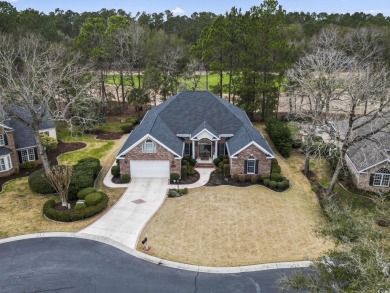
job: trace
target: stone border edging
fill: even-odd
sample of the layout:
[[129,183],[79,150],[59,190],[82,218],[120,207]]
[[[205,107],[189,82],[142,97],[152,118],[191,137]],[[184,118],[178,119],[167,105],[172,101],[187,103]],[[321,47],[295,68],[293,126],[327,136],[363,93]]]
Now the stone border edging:
[[105,237],[92,235],[83,233],[61,232],[49,232],[47,233],[40,233],[23,235],[2,239],[0,239],[0,244],[29,239],[39,238],[60,237],[76,238],[90,240],[100,242],[114,247],[121,250],[126,253],[135,257],[151,263],[177,269],[204,273],[225,274],[234,273],[251,272],[276,269],[299,268],[308,268],[313,263],[310,261],[284,262],[254,265],[231,267],[211,267],[192,265],[170,261],[154,257],[140,252],[113,240]]

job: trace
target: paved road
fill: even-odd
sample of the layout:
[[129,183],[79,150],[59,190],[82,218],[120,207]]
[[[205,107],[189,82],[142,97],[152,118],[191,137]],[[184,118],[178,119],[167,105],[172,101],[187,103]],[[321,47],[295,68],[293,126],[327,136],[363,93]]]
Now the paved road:
[[207,292],[220,293],[238,292],[253,293],[266,293],[279,292],[274,286],[275,280],[283,274],[290,274],[293,269],[285,269],[236,274],[209,274],[178,270],[149,263],[131,256],[120,250],[105,244],[90,240],[75,238],[36,238],[5,243],[0,245],[0,292],[10,292],[14,293],[23,292],[115,292],[147,293],[152,292],[165,293]]
[[168,183],[167,179],[132,179],[131,183],[119,201],[103,216],[86,228],[80,231],[82,233],[106,237],[121,243],[133,249],[136,247],[138,237],[146,224],[153,215],[160,207],[163,203],[166,196],[166,191],[168,187]]

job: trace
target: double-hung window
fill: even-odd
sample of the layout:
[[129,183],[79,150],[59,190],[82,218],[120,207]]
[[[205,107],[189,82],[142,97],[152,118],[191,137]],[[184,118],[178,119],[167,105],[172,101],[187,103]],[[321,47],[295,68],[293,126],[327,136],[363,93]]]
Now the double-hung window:
[[8,155],[0,157],[0,172],[7,171],[11,169],[12,168],[12,164],[10,159],[10,155]]
[[21,155],[22,162],[35,161],[35,153],[33,148],[28,148],[30,149],[24,149],[20,151]]
[[155,145],[153,141],[149,139],[147,140],[146,140],[143,146],[143,152],[146,153],[154,153],[155,151]]
[[256,174],[256,160],[252,154],[248,159],[247,161],[246,159],[246,174]]
[[0,146],[4,146],[5,144],[5,136],[4,138],[5,134],[0,134]]

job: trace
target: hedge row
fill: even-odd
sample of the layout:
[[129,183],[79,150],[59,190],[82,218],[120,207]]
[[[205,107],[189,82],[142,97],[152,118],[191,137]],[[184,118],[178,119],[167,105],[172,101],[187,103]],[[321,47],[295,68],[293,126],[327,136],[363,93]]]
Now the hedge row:
[[285,157],[289,157],[292,147],[292,139],[291,132],[287,125],[281,121],[280,120],[272,119],[274,120],[269,120],[266,125],[266,129],[277,150],[281,153],[281,155]]
[[[87,158],[80,160],[77,164],[73,166],[73,170],[72,179],[69,188],[68,196],[69,200],[75,199],[79,191],[87,187],[93,187],[95,179],[96,179],[101,169],[100,162],[97,158]],[[56,192],[46,179],[46,177],[43,169],[37,171],[32,173],[29,177],[28,182],[31,189],[33,191],[40,194],[48,194]]]
[[108,196],[102,192],[98,192],[101,196],[101,200],[94,205],[88,206],[84,208],[71,211],[66,210],[62,211],[54,209],[56,203],[53,199],[49,200],[44,204],[43,209],[43,214],[48,218],[56,221],[65,222],[71,222],[80,220],[88,218],[93,216],[99,213],[106,208],[109,200]]

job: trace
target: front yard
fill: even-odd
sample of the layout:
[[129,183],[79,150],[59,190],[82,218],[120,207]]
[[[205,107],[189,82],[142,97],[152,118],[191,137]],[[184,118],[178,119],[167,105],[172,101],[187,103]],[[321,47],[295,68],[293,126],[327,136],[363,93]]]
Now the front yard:
[[[84,228],[101,216],[99,215],[83,221],[68,223],[56,223],[45,219],[42,215],[42,206],[47,200],[53,198],[59,200],[57,195],[44,196],[33,193],[28,186],[28,178],[24,177],[12,181],[6,184],[4,190],[0,195],[0,238],[4,238],[24,234],[43,232],[54,232],[58,231],[67,232],[76,232]],[[98,189],[106,193],[110,199],[107,210],[118,200],[123,193],[125,189],[110,189],[103,186],[103,177],[111,166],[116,154],[126,138],[125,136],[119,140],[111,141],[97,140],[91,135],[77,137],[73,137],[61,135],[61,139],[65,141],[78,141],[87,143],[86,148],[73,152],[63,154],[59,158],[59,163],[64,164],[74,164],[82,158],[92,156],[99,158],[103,168],[99,175],[96,185]]]
[[[150,221],[145,228],[141,236],[147,234],[152,248],[148,253],[158,257],[174,261],[207,266],[235,266],[274,262],[306,260],[313,260],[323,255],[333,245],[317,235],[316,228],[324,219],[317,198],[308,181],[300,172],[303,162],[301,157],[297,154],[287,160],[277,156],[284,176],[288,177],[292,186],[288,191],[281,193],[274,192],[264,187],[258,185],[245,188],[227,186],[211,187],[206,187],[190,190],[188,195],[178,198],[168,198],[162,207]],[[142,250],[142,246],[140,242],[137,249]]]

